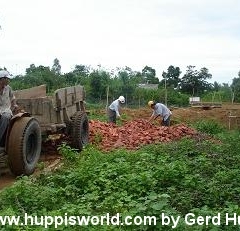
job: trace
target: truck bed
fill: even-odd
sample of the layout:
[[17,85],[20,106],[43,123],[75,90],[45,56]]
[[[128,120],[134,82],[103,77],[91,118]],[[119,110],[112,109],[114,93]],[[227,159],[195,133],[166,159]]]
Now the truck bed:
[[70,87],[62,88],[55,91],[52,95],[48,96],[46,94],[46,85],[43,85],[31,88],[17,91],[14,92],[16,99],[17,103],[21,109],[29,113],[38,120],[41,127],[42,132],[47,131],[54,131],[60,128],[66,127],[66,123],[70,120],[71,116],[77,111],[84,110],[85,92],[83,86],[79,85]]

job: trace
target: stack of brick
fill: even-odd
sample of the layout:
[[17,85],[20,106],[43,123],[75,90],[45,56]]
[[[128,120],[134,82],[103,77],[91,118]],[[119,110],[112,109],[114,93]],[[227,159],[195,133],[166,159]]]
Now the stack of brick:
[[89,124],[90,126],[90,142],[97,145],[104,150],[109,151],[115,148],[120,148],[120,147],[133,150],[133,149],[137,149],[143,145],[155,143],[168,142],[176,140],[186,136],[190,137],[196,134],[196,132],[194,129],[190,128],[184,124],[179,124],[174,126],[166,127],[152,124],[142,119],[139,119],[127,122],[122,126],[116,126],[115,124],[111,124],[103,122],[91,120]]

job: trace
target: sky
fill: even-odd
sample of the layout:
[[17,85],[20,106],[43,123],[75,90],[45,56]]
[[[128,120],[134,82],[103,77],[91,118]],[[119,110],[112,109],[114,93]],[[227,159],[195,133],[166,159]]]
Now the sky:
[[0,0],[0,45],[1,49],[0,62],[0,68],[6,67],[12,75],[25,74],[26,69],[32,64],[52,67],[54,58],[59,59],[63,74],[72,71],[76,65],[89,65],[95,68],[100,65],[107,70],[128,66],[134,71],[141,71],[146,65],[155,69],[158,78],[162,80],[162,73],[171,65],[179,67],[184,75],[189,65],[194,66],[197,71],[206,66],[212,76],[210,82],[227,83],[231,84],[233,78],[237,77],[240,70],[240,0],[234,0],[98,0]]

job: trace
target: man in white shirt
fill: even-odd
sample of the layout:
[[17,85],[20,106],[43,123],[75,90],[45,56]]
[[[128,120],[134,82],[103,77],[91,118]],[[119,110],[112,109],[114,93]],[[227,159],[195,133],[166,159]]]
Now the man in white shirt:
[[10,75],[9,75],[8,71],[2,70],[0,70],[0,146],[3,146],[4,144],[4,138],[6,130],[8,126],[10,120],[13,114],[12,111],[16,109],[17,109],[18,106],[17,106],[14,95],[12,89],[8,84],[9,84]]
[[120,108],[120,105],[125,103],[125,99],[124,96],[120,96],[120,97],[112,102],[108,108],[108,121],[111,123],[115,123],[116,125],[116,120],[117,118],[121,119],[121,116],[119,112]]
[[164,126],[170,126],[170,118],[172,114],[172,113],[167,107],[167,106],[161,103],[157,103],[153,101],[149,101],[147,105],[153,109],[153,112],[151,116],[148,121],[150,122],[160,116],[162,117],[162,120],[161,125]]

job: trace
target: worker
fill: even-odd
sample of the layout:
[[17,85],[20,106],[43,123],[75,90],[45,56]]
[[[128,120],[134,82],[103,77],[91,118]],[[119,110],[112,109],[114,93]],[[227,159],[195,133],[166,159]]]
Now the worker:
[[149,101],[147,105],[153,109],[153,112],[151,116],[148,121],[148,122],[152,122],[150,121],[154,120],[160,116],[162,117],[162,120],[161,125],[164,126],[170,126],[170,118],[172,114],[172,113],[168,108],[167,106],[161,103],[157,103],[153,101]]
[[121,105],[125,103],[125,99],[124,96],[119,96],[119,98],[113,101],[108,108],[108,121],[111,123],[115,123],[116,125],[116,119],[118,118],[122,120],[123,120],[119,112]]
[[0,146],[4,146],[4,142],[5,136],[6,131],[11,118],[13,115],[13,111],[16,110],[17,110],[18,106],[16,103],[15,97],[13,93],[12,89],[9,85],[9,81],[11,77],[8,71],[4,70],[0,70]]

